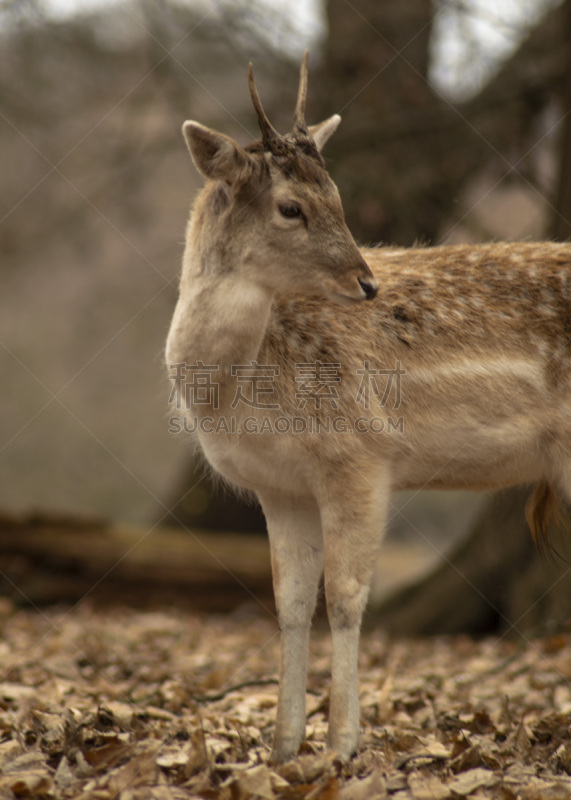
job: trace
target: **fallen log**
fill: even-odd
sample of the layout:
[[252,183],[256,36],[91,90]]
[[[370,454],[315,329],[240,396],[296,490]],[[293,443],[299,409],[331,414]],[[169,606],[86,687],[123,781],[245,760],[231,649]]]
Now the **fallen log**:
[[268,542],[264,536],[252,534],[214,533],[197,530],[179,530],[154,526],[118,525],[104,520],[43,514],[13,515],[2,513],[0,517],[0,591],[19,605],[39,606],[52,603],[75,603],[88,597],[94,602],[107,604],[120,602],[143,607],[174,603],[209,611],[229,612],[247,602],[274,612]]

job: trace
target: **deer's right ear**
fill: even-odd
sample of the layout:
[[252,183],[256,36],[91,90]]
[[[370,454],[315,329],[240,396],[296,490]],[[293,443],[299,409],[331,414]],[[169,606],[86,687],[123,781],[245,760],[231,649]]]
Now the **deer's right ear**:
[[207,178],[223,180],[230,184],[245,179],[248,175],[251,164],[250,158],[244,149],[231,138],[208,128],[194,121],[186,121],[183,126],[183,133],[193,161],[198,171]]
[[341,118],[338,114],[335,114],[322,122],[308,128],[310,134],[313,138],[319,152],[320,152],[339,125]]

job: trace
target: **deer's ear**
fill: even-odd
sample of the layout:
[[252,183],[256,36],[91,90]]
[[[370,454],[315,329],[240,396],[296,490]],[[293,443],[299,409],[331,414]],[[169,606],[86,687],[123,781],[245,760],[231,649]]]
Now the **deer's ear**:
[[337,114],[335,114],[318,124],[310,126],[308,128],[310,134],[314,140],[317,147],[318,151],[322,150],[326,143],[336,130],[342,118]]
[[242,147],[229,137],[208,128],[194,121],[186,121],[183,126],[183,133],[193,161],[199,172],[207,178],[223,180],[230,184],[245,179],[249,172],[251,165],[250,157]]

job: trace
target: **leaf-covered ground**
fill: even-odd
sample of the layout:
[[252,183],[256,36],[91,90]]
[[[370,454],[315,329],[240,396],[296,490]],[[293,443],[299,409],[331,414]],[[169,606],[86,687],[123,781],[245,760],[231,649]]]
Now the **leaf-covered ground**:
[[245,613],[216,617],[177,611],[144,612],[125,609],[61,608],[47,612],[15,610],[5,601],[0,606],[0,797],[28,797],[136,800],[140,798],[227,798],[233,800],[288,798],[359,800],[452,798],[553,799],[571,797],[571,637],[566,635],[532,640],[441,638],[426,640],[389,640],[380,633],[365,634],[361,650],[362,752],[350,763],[342,766],[324,748],[329,677],[329,638],[326,630],[314,632],[311,652],[308,701],[308,739],[299,758],[277,769],[267,765],[275,711],[278,635],[274,621]]

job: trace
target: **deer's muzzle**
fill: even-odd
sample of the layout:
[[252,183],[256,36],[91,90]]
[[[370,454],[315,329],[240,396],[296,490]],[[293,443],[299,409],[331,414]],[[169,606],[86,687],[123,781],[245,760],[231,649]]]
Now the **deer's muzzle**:
[[358,282],[361,288],[365,295],[365,300],[371,300],[375,298],[377,294],[379,289],[378,284],[376,280],[364,279],[359,277]]

